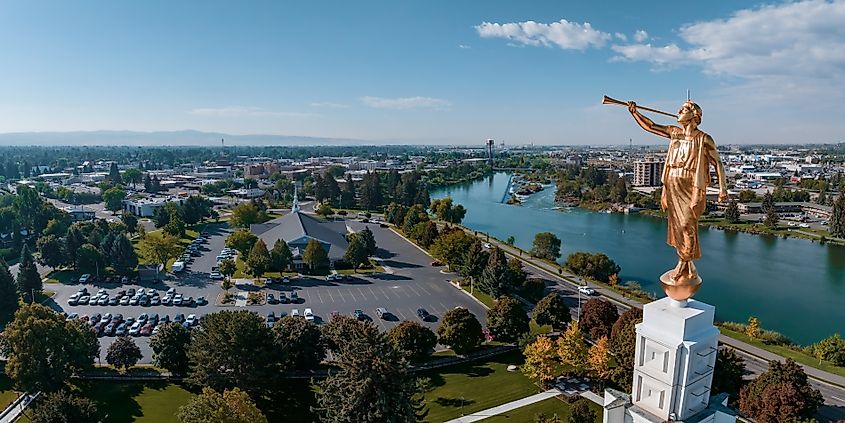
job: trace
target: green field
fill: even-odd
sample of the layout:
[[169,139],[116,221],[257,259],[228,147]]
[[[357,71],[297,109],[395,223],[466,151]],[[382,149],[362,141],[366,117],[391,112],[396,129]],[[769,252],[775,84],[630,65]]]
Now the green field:
[[0,410],[3,410],[10,404],[19,396],[18,392],[13,390],[12,382],[4,373],[0,372]]
[[[551,398],[482,420],[482,422],[492,423],[497,422],[533,422],[538,414],[542,414],[548,417],[557,416],[560,422],[567,422],[570,416],[572,406],[560,399],[556,398]],[[590,407],[596,414],[596,423],[602,422],[602,408],[596,404],[589,401]]]
[[757,339],[752,338],[743,333],[734,331],[721,326],[717,328],[724,334],[730,337],[787,358],[792,358],[795,362],[819,369],[834,374],[845,377],[845,367],[836,366],[832,363],[825,361],[821,361],[814,357],[803,352],[794,350],[782,345],[768,345]]
[[520,352],[513,352],[492,358],[486,361],[466,363],[420,373],[421,376],[430,378],[433,389],[425,395],[428,414],[425,420],[431,422],[442,422],[532,395],[539,392],[538,388],[519,371],[509,372],[506,369],[509,364],[522,365],[522,358]]

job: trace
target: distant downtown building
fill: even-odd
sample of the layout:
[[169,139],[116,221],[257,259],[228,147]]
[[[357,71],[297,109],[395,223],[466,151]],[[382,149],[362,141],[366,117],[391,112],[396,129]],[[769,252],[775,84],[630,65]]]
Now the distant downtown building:
[[652,187],[661,186],[661,180],[664,167],[664,163],[662,160],[653,158],[642,160],[634,161],[634,177],[633,186]]

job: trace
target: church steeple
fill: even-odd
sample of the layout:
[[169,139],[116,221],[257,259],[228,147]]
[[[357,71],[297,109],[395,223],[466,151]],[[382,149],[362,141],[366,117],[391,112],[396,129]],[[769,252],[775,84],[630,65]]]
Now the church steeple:
[[297,188],[296,184],[294,182],[294,190],[291,213],[299,213],[300,211],[300,205],[299,207]]

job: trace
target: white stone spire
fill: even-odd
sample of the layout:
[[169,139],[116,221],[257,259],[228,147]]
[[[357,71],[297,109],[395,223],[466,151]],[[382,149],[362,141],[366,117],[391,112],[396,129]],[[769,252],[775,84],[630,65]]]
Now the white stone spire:
[[294,190],[292,206],[291,212],[294,213],[299,213],[300,211],[300,205],[299,207],[297,188],[296,184],[294,182]]

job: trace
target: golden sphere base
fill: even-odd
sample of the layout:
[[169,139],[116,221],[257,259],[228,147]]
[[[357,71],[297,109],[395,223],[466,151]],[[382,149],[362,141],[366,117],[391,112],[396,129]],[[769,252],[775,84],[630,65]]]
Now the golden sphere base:
[[668,297],[674,300],[685,304],[687,300],[691,298],[700,288],[702,281],[702,279],[696,274],[694,278],[686,278],[678,280],[674,280],[672,277],[675,272],[675,268],[664,273],[660,278],[661,285]]

